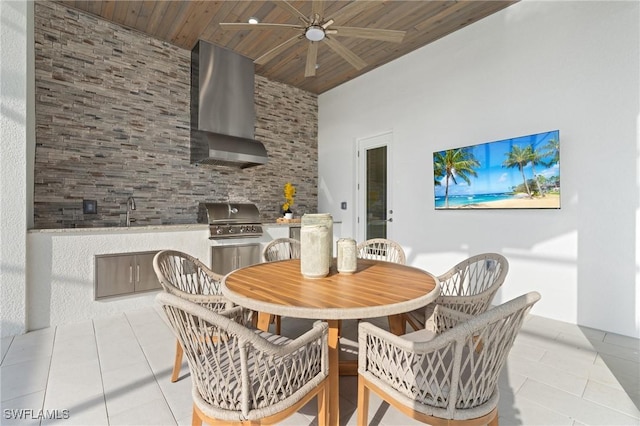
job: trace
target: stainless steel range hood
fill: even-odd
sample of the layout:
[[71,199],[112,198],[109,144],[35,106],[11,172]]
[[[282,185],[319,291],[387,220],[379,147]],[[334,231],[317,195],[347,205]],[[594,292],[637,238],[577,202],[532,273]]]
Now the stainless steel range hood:
[[255,114],[254,97],[254,65],[251,60],[227,49],[200,40],[192,51],[191,56],[191,163],[222,165],[244,168],[265,164],[267,160],[267,152],[263,144],[254,139]]

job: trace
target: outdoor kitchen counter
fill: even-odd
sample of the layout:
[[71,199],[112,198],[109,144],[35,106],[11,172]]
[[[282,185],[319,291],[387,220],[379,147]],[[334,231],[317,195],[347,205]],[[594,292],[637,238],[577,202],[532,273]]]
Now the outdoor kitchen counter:
[[[94,300],[95,256],[110,254],[129,254],[170,249],[186,252],[209,263],[212,247],[220,244],[253,243],[265,244],[270,240],[289,235],[289,224],[263,223],[264,234],[259,238],[215,240],[209,239],[209,224],[160,225],[121,227],[46,229],[31,229],[27,235],[27,264],[33,265],[26,277],[30,298],[27,315],[31,329],[43,328],[113,315],[154,305],[155,292],[98,300]],[[340,238],[340,228],[337,224],[334,228],[335,238]]]
[[[174,224],[170,225],[151,225],[124,227],[126,226],[114,227],[93,227],[71,228],[41,229],[30,229],[28,233],[76,233],[80,234],[107,233],[125,233],[148,232],[152,231],[167,232],[181,231],[204,230],[208,231],[210,225],[206,224]],[[288,223],[266,222],[261,224],[265,227],[277,227],[281,228],[292,227],[299,227],[301,223]]]
[[153,225],[135,226],[127,227],[123,226],[117,227],[93,227],[71,228],[43,229],[31,229],[27,232],[34,233],[83,233],[87,234],[98,233],[130,233],[156,231],[167,232],[178,231],[201,230],[208,230],[208,224],[176,224],[174,225]]

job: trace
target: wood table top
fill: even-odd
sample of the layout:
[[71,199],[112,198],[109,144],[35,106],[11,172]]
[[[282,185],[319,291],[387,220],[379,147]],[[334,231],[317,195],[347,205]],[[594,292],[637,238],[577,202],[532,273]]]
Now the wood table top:
[[316,279],[305,278],[300,271],[300,259],[289,260],[257,264],[231,272],[224,278],[222,292],[230,300],[242,306],[259,311],[279,315],[303,318],[324,319],[352,319],[391,315],[407,312],[425,306],[436,298],[439,293],[439,283],[433,275],[421,269],[389,262],[358,259],[357,270],[352,274],[337,273],[335,261],[327,277]]

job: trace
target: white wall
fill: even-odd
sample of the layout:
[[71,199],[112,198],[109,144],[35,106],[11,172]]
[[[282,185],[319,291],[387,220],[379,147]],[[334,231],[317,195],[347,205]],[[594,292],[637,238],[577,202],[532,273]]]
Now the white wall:
[[5,336],[22,333],[26,330],[26,301],[27,297],[26,282],[26,229],[32,222],[31,208],[33,192],[33,155],[35,143],[34,132],[33,91],[33,2],[17,1],[1,1],[0,6],[0,79],[0,281],[0,335]]
[[[640,316],[638,235],[639,163],[640,19],[639,2],[610,2],[524,1],[326,93],[319,97],[319,211],[327,211],[343,223],[342,236],[355,235],[355,139],[393,130],[392,162],[394,219],[390,235],[406,247],[409,263],[439,274],[471,254],[488,251],[504,253],[510,261],[510,273],[495,302],[500,302],[535,289],[543,295],[534,310],[535,314],[640,338]],[[562,199],[561,210],[434,211],[432,152],[540,132],[560,129]],[[339,210],[340,201],[349,201],[348,211]]]

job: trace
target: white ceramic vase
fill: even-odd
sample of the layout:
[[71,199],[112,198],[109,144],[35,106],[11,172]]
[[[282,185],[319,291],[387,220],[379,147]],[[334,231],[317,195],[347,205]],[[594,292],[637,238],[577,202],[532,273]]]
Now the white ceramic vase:
[[328,252],[328,257],[330,261],[333,259],[333,219],[330,213],[318,213],[316,214],[304,214],[301,219],[301,227],[304,228],[304,226],[313,225],[321,225],[325,226],[328,230],[328,236],[329,240],[327,248]]
[[339,273],[350,274],[355,272],[357,268],[357,250],[356,241],[350,238],[344,238],[337,241],[337,269]]
[[307,278],[321,278],[327,276],[329,272],[331,263],[331,259],[328,255],[329,251],[327,245],[330,245],[329,231],[325,225],[307,225],[301,227],[301,232],[300,236],[301,242],[301,249],[300,266],[302,275]]

